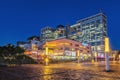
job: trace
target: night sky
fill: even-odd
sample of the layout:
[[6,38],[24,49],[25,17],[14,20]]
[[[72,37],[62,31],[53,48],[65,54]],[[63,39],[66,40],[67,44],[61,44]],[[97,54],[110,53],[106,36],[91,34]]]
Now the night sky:
[[96,14],[100,12],[100,8],[106,15],[108,20],[107,27],[108,25],[108,35],[109,33],[111,47],[114,49],[119,49],[120,51],[120,0],[0,0],[0,47],[9,43],[16,44],[17,41],[26,41],[27,38],[34,35],[40,36],[40,29],[46,26],[56,27],[57,25],[61,24],[65,26],[66,24],[70,24],[71,25],[77,23],[75,22],[83,18]]

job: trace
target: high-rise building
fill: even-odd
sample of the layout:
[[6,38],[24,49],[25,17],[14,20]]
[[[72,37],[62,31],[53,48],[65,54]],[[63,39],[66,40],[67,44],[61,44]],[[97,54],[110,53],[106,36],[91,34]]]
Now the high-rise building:
[[66,34],[65,36],[65,27],[62,25],[58,25],[56,28],[55,34],[56,33],[57,34],[56,37],[57,39],[61,38],[65,38]]
[[41,29],[41,36],[40,34],[41,41],[44,41],[42,42],[47,41],[56,39],[65,38],[66,37],[65,33],[65,29],[63,25],[58,25],[55,30],[54,28],[48,26]]
[[79,22],[78,20],[76,24],[70,26],[71,30],[70,28],[71,33],[69,34],[69,38],[75,40],[79,41],[83,43],[86,43],[91,44],[92,53],[97,53],[97,56],[103,56],[104,50],[104,37],[107,36],[107,26],[106,21],[107,23],[106,16],[102,13],[100,13],[95,15],[79,20]]
[[47,26],[47,27],[42,28],[41,31],[41,36],[40,34],[41,41],[53,40],[54,38],[54,32],[53,34],[54,30],[52,27]]

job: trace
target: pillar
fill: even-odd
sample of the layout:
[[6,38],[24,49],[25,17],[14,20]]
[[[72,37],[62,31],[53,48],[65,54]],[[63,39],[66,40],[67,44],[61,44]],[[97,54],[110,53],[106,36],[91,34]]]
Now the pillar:
[[110,70],[109,57],[110,48],[109,47],[109,38],[107,37],[105,37],[105,52],[106,64],[106,71],[110,71]]

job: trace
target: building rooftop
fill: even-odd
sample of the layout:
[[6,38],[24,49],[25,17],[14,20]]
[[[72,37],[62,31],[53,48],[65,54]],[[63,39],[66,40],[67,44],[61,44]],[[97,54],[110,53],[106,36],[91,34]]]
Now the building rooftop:
[[77,21],[77,23],[83,22],[90,19],[97,17],[101,15],[105,17],[106,18],[105,14],[103,13],[99,13],[94,15],[93,15],[82,19]]

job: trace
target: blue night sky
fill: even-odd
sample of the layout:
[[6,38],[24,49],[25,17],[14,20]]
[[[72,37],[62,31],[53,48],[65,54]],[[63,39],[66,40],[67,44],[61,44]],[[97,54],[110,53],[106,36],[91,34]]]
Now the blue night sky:
[[9,43],[16,44],[17,41],[26,41],[27,38],[34,35],[40,35],[40,29],[46,26],[56,27],[59,24],[65,25],[67,24],[71,24],[69,25],[75,24],[77,20],[99,13],[99,12],[101,8],[106,15],[108,20],[108,32],[110,39],[111,45],[113,49],[120,49],[120,25],[119,27],[120,19],[120,1],[118,0],[0,0],[0,46],[4,45]]

